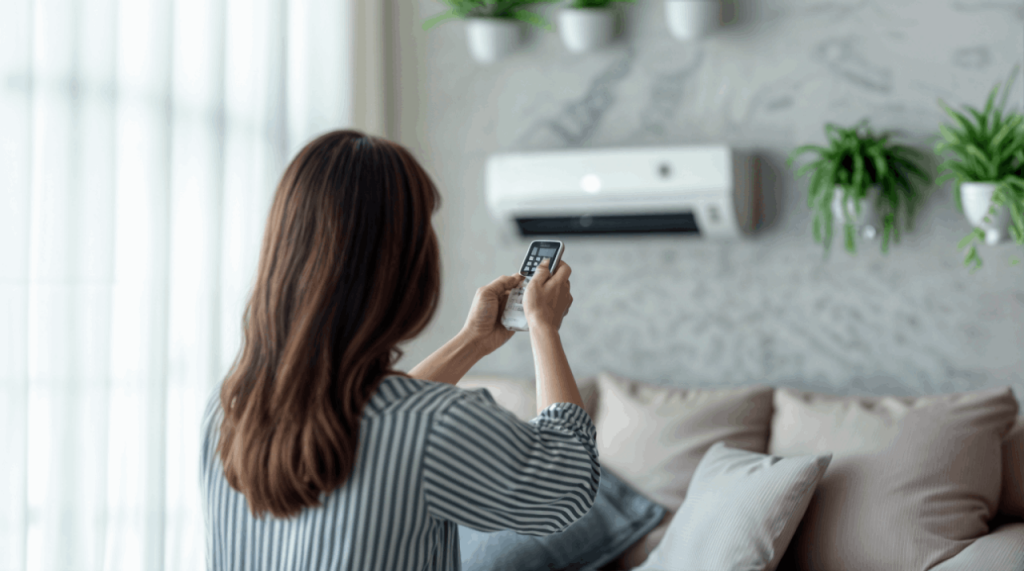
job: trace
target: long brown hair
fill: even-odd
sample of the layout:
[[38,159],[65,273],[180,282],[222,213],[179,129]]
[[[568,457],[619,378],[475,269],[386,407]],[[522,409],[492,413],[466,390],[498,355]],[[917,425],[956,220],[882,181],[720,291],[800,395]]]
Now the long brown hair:
[[337,131],[323,135],[306,146],[289,165],[280,182],[268,217],[255,286],[244,315],[242,348],[219,394],[224,413],[218,449],[229,485],[246,495],[251,512],[259,518],[266,512],[282,518],[296,514],[304,507],[320,505],[320,497],[345,483],[356,461],[359,425],[363,408],[401,354],[396,345],[417,335],[431,319],[439,299],[439,252],[430,217],[439,205],[439,195],[429,177],[407,150],[396,144],[353,131]]

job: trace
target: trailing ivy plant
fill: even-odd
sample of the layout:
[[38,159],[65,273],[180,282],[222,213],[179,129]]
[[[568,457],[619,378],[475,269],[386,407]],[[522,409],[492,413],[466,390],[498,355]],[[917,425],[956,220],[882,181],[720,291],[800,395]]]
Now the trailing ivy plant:
[[616,2],[623,3],[635,3],[636,0],[573,0],[571,7],[576,9],[591,8],[605,8]]
[[551,24],[541,16],[524,8],[530,5],[545,3],[555,3],[561,0],[440,0],[450,8],[446,11],[432,17],[423,23],[423,29],[426,30],[451,19],[459,19],[479,17],[501,18],[518,20],[545,29],[552,29]]
[[915,211],[924,195],[922,187],[929,179],[921,166],[922,154],[911,147],[893,142],[892,133],[886,132],[875,134],[866,119],[849,128],[844,128],[828,123],[825,128],[829,146],[806,145],[796,148],[787,160],[790,167],[804,154],[813,153],[817,159],[803,166],[796,173],[797,178],[810,174],[808,205],[813,214],[812,230],[815,241],[823,244],[827,253],[831,243],[833,232],[833,215],[831,207],[836,187],[842,187],[845,194],[844,209],[849,198],[854,198],[855,212],[849,212],[844,227],[845,249],[851,253],[856,253],[855,226],[849,221],[860,215],[862,202],[866,199],[872,186],[877,186],[876,208],[883,224],[881,246],[882,253],[888,252],[890,241],[899,242],[901,225],[911,230]]
[[[940,184],[950,180],[954,180],[954,198],[958,209],[963,213],[960,185],[965,182],[987,182],[996,184],[989,215],[994,215],[997,207],[1008,208],[1011,221],[1009,231],[1016,243],[1024,245],[1024,116],[1018,111],[1006,112],[1006,104],[1017,67],[1004,84],[995,84],[982,111],[965,104],[959,112],[940,100],[940,105],[955,123],[940,125],[941,140],[935,146],[936,155],[949,157],[940,165],[940,176],[935,183]],[[975,227],[957,246],[961,249],[968,248],[963,264],[976,270],[983,265],[975,243],[984,240],[984,231]]]

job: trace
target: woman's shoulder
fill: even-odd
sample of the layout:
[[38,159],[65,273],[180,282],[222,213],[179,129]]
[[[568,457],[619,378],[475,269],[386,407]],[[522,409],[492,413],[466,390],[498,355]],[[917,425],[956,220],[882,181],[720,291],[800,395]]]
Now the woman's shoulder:
[[390,375],[382,380],[367,406],[365,411],[367,415],[383,414],[388,412],[419,413],[434,413],[444,411],[467,392],[453,385],[414,378],[403,375]]
[[456,403],[463,403],[468,406],[489,408],[497,405],[490,393],[484,388],[476,388],[464,389],[455,385],[413,378],[403,375],[391,375],[382,380],[376,392],[367,406],[366,413],[370,415],[383,414],[390,411],[399,412],[417,412],[421,413],[444,414]]

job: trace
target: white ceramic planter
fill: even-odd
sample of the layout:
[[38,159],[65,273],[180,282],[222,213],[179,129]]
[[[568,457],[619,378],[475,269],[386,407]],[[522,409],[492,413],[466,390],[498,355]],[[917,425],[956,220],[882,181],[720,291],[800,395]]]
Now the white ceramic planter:
[[716,30],[721,24],[721,5],[719,0],[666,0],[665,4],[667,24],[672,35],[676,38],[682,40],[690,40],[702,37]]
[[992,206],[992,197],[996,189],[996,184],[983,182],[964,182],[960,186],[961,201],[966,218],[974,227],[982,229],[985,233],[985,243],[991,245],[995,245],[1007,239],[1010,220],[1009,210],[997,205],[995,215],[990,215],[989,211]]
[[563,42],[569,51],[575,53],[584,53],[594,51],[608,45],[612,42],[615,33],[616,13],[613,9],[605,8],[566,8],[559,12],[558,29]]
[[520,46],[522,33],[522,25],[519,21],[503,18],[468,18],[466,22],[467,40],[470,53],[475,60],[481,63],[488,64],[498,61],[514,51]]
[[855,199],[847,196],[844,188],[836,185],[831,205],[831,209],[835,222],[839,225],[852,224],[861,237],[867,239],[873,239],[883,230],[881,218],[877,210],[876,204],[879,193],[878,187],[870,187],[866,197],[861,203],[859,217],[857,213],[857,207]]

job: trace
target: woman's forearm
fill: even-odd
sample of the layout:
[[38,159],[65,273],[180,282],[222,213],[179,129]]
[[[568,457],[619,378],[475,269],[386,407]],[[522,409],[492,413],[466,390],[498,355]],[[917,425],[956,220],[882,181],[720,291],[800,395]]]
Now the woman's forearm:
[[455,385],[484,355],[478,344],[459,334],[408,372],[409,377]]
[[583,402],[563,349],[558,331],[552,327],[530,327],[530,335],[536,371],[538,413],[552,404],[560,402],[568,402],[576,404],[582,408]]

